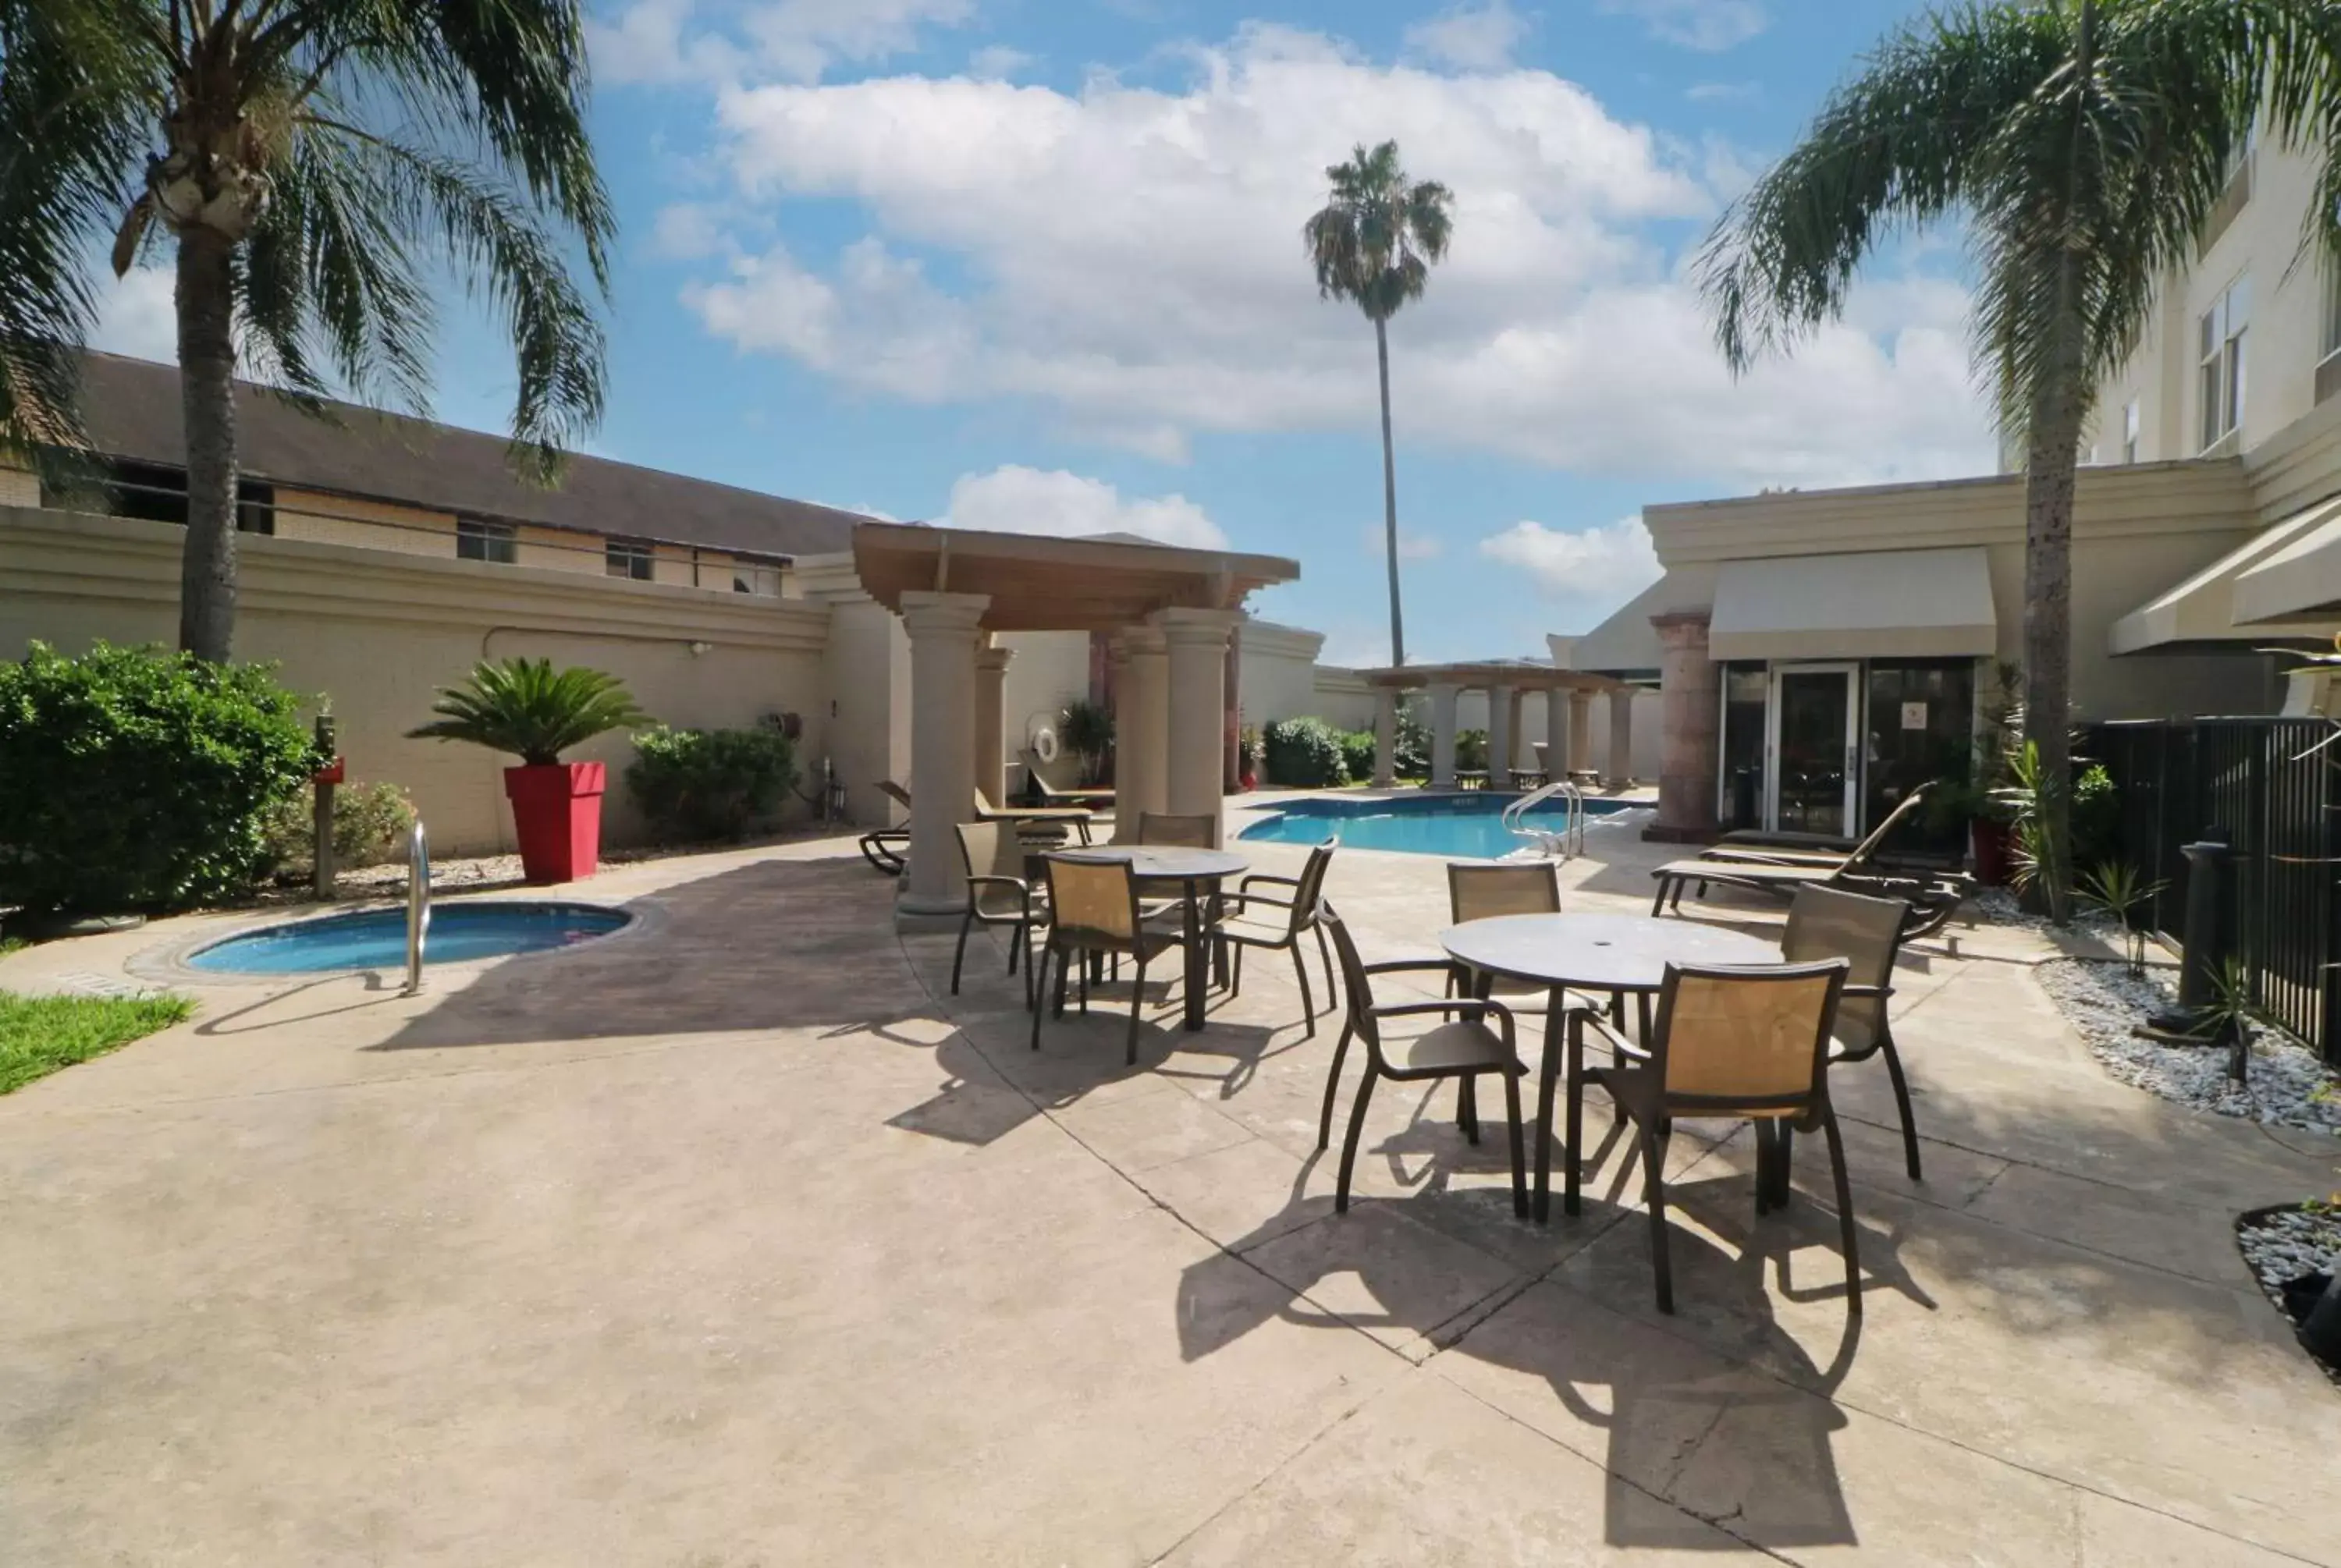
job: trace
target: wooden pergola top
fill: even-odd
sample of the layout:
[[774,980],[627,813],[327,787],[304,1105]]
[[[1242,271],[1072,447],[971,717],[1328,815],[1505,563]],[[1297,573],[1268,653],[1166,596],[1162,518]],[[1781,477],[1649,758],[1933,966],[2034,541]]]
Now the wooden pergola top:
[[855,571],[865,592],[898,613],[904,592],[941,591],[987,595],[991,600],[981,625],[1000,631],[1109,631],[1139,624],[1155,610],[1178,608],[1237,610],[1256,590],[1300,579],[1299,563],[1280,558],[1172,547],[1126,537],[1065,538],[870,521],[855,524],[852,544]]
[[1479,689],[1503,685],[1524,690],[1569,690],[1602,693],[1626,689],[1626,684],[1610,677],[1591,672],[1560,669],[1546,663],[1501,660],[1405,666],[1358,671],[1370,688],[1408,690],[1439,684]]

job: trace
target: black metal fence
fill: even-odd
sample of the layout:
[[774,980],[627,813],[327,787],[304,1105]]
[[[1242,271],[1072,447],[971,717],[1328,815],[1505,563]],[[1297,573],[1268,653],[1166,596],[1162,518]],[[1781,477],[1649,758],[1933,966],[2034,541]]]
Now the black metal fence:
[[2181,934],[2188,871],[2180,847],[2219,827],[2235,849],[2233,929],[2253,980],[2255,1002],[2266,1016],[2317,1050],[2328,1063],[2341,1063],[2341,742],[2333,739],[2341,727],[2322,719],[2241,718],[2115,722],[2095,727],[2087,754],[2104,764],[2118,788],[2120,854],[2148,881],[2164,884],[2152,909],[2155,928],[2175,938]]

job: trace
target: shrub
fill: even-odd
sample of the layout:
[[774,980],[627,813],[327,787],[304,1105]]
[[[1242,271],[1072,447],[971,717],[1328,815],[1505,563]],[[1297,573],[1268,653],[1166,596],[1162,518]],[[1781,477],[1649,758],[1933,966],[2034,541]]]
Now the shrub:
[[1340,732],[1339,737],[1349,782],[1356,783],[1367,782],[1374,778],[1377,747],[1376,738],[1371,730]]
[[1081,787],[1094,786],[1104,775],[1105,762],[1113,749],[1115,729],[1112,711],[1101,704],[1080,699],[1067,704],[1061,716],[1058,735],[1062,747],[1079,760],[1078,783]]
[[[334,863],[338,868],[359,868],[396,859],[415,814],[412,802],[396,785],[381,782],[338,787],[334,800],[333,831]],[[308,789],[297,789],[276,804],[264,830],[267,848],[264,864],[280,879],[308,877],[314,870],[314,800]]]
[[1457,734],[1455,767],[1461,771],[1484,771],[1489,765],[1489,733],[1484,729],[1462,729]]
[[750,729],[702,730],[656,726],[633,736],[639,756],[626,769],[625,783],[653,825],[663,834],[687,839],[736,839],[777,811],[798,779],[792,741],[778,724],[768,720]]
[[1283,787],[1309,789],[1342,787],[1349,781],[1341,734],[1320,718],[1310,717],[1275,720],[1263,729],[1264,758],[1269,781]]
[[278,683],[268,666],[214,664],[164,650],[99,646],[73,659],[35,641],[24,659],[0,670],[0,903],[85,914],[182,908],[230,897],[246,888],[264,868],[266,824],[281,801],[294,794],[324,760],[298,715],[298,700]]
[[2117,857],[2120,850],[2120,804],[2117,786],[2103,764],[2093,763],[2077,769],[2070,808],[2072,863],[2075,867],[2090,866]]
[[1426,779],[1430,773],[1431,740],[1429,726],[1418,703],[1403,702],[1398,708],[1395,754],[1395,772],[1400,779]]

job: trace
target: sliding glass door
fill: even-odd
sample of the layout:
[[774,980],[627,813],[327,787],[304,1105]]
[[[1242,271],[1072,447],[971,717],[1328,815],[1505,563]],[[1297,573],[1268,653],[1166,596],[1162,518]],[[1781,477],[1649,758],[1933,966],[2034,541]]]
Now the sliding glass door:
[[1768,770],[1768,825],[1772,830],[1849,838],[1856,831],[1858,770],[1858,665],[1848,663],[1775,666],[1772,677],[1769,752],[1775,765]]

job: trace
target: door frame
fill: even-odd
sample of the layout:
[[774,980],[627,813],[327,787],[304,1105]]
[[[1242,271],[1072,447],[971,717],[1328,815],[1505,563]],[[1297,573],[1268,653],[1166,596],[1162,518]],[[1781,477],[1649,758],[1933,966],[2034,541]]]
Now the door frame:
[[1862,725],[1863,665],[1859,660],[1774,662],[1769,669],[1766,739],[1766,781],[1763,814],[1767,832],[1779,832],[1779,790],[1783,772],[1778,757],[1781,721],[1783,717],[1782,683],[1786,676],[1837,674],[1844,680],[1846,691],[1844,796],[1841,810],[1848,839],[1860,837],[1862,759],[1864,751]]

